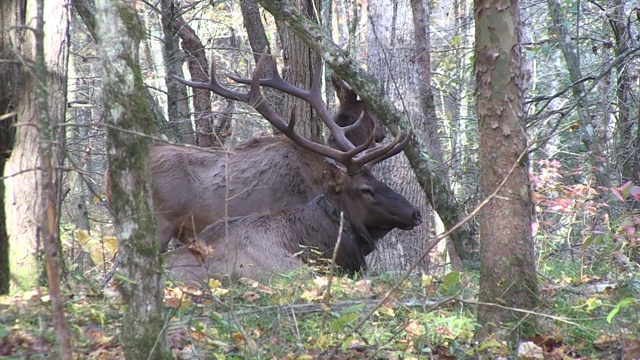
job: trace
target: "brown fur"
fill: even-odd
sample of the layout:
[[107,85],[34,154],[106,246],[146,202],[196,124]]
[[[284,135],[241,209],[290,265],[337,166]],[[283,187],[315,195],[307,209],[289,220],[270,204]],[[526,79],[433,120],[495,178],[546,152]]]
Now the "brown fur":
[[[352,125],[364,110],[364,115],[359,126],[347,133],[347,137],[354,145],[362,144],[373,134],[375,142],[382,142],[388,133],[384,125],[382,125],[377,117],[366,110],[363,102],[359,100],[357,95],[336,73],[332,73],[331,78],[337,96],[340,102],[340,108],[333,120],[341,127]],[[326,142],[332,147],[337,148],[334,138],[331,134]]]
[[[226,222],[221,220],[205,228],[198,236],[198,240],[214,248],[213,254],[201,262],[184,247],[167,253],[165,258],[169,268],[169,278],[187,283],[203,284],[210,277],[217,278],[228,275],[233,278],[244,277],[264,279],[275,273],[287,272],[301,266],[303,262],[317,257],[330,259],[338,237],[339,227],[337,212],[333,213],[317,198],[305,204],[267,214],[242,216],[230,219]],[[345,228],[335,263],[348,272],[360,271],[365,265],[365,256],[372,251],[376,241],[394,228],[410,229],[421,223],[421,212],[403,197],[375,178],[366,170],[359,174],[350,176],[335,166],[327,163],[323,174],[326,185],[322,195],[336,210],[343,211],[349,224]],[[301,251],[310,247],[317,251]]]
[[[321,173],[323,158],[300,147],[282,136],[253,138],[227,152],[183,147],[165,144],[156,144],[151,147],[149,156],[154,204],[157,211],[158,236],[162,249],[166,250],[173,236],[184,242],[193,237],[208,225],[225,217],[225,210],[228,217],[242,216],[254,213],[265,213],[305,203],[318,194],[322,186]],[[341,126],[352,125],[364,109],[362,102],[357,100],[357,95],[340,78],[335,77],[336,93],[341,102],[335,121]],[[386,132],[380,132],[384,127],[367,112],[358,126],[347,134],[347,138],[356,146],[365,143],[374,131],[377,142],[385,138]],[[225,172],[229,174],[229,188],[227,194]],[[329,146],[338,146],[330,141]]]
[[184,240],[193,237],[208,225],[226,216],[235,217],[255,213],[270,212],[307,202],[320,191],[322,162],[323,158],[299,147],[285,137],[255,138],[226,152],[176,146],[165,144],[153,144],[149,155],[153,197],[157,220],[159,240],[165,250],[172,236]]

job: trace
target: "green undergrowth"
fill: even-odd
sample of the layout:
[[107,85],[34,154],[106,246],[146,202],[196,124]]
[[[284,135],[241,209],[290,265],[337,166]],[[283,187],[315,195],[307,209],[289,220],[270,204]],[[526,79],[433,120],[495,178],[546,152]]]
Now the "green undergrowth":
[[[477,274],[452,272],[440,278],[416,275],[398,285],[398,276],[390,274],[364,278],[332,277],[331,292],[327,293],[329,279],[327,275],[307,276],[306,272],[278,277],[266,284],[244,279],[236,282],[212,280],[206,290],[167,283],[165,298],[167,310],[167,340],[176,358],[209,359],[314,359],[332,356],[337,359],[470,359],[481,357],[489,358],[513,355],[519,345],[490,337],[481,341],[474,340],[474,333],[481,325],[476,322]],[[550,261],[540,272],[541,306],[533,312],[538,329],[537,336],[517,341],[536,343],[550,357],[561,359],[615,359],[633,351],[638,342],[640,302],[637,277],[621,274],[614,279],[596,264],[586,268],[584,263],[567,261],[554,263]],[[65,292],[65,310],[76,358],[111,359],[125,358],[119,335],[124,304],[113,286],[100,291],[85,282],[67,285]],[[39,354],[40,358],[55,358],[55,333],[51,324],[50,303],[44,287],[42,293],[32,292],[0,299],[0,357],[22,358],[30,354]]]

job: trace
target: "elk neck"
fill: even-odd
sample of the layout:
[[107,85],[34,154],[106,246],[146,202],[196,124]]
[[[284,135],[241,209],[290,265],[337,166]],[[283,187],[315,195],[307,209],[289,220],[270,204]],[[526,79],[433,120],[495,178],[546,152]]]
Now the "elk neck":
[[[323,193],[315,198],[312,202],[318,204],[325,212],[329,216],[333,222],[339,225],[340,221],[340,212],[327,198]],[[343,232],[350,238],[359,241],[356,239],[362,239],[366,241],[372,249],[375,249],[375,245],[364,236],[358,233],[356,229],[349,221],[345,216],[344,223]]]

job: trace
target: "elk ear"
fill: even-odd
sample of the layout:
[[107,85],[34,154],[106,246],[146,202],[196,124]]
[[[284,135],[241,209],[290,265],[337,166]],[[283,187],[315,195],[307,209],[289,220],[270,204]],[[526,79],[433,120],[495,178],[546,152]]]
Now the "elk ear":
[[338,167],[334,164],[329,162],[325,162],[323,173],[323,180],[331,186],[338,193],[342,192],[344,189],[346,174]]
[[343,81],[341,77],[334,72],[331,72],[331,80],[335,90],[337,96],[341,104],[351,103],[357,101],[357,96],[355,92],[351,89],[347,83]]

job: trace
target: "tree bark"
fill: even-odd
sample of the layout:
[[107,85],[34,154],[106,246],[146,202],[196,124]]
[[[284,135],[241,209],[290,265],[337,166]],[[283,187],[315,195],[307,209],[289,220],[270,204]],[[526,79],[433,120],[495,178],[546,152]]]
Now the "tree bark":
[[[320,27],[304,17],[285,0],[256,0],[276,18],[287,23],[294,32],[309,46],[322,51],[324,59],[342,79],[346,81],[360,96],[365,103],[368,110],[375,114],[394,136],[402,129],[407,129],[411,127],[407,119],[386,96],[383,88],[377,79],[364,70],[355,62],[323,32]],[[446,181],[434,172],[426,156],[427,152],[422,140],[414,135],[404,151],[420,185],[430,203],[440,216],[446,228],[450,229],[461,221],[464,217],[463,206],[457,202],[453,194],[447,189]],[[451,238],[460,257],[464,260],[475,261],[477,255],[473,243],[472,229],[468,224],[464,224],[451,234]]]
[[[82,173],[86,173],[89,158],[91,151],[91,142],[93,137],[89,138],[89,130],[91,127],[91,107],[71,105],[69,111],[76,120],[78,126],[68,129],[69,144],[76,144],[77,146],[69,146],[66,150],[67,159],[70,167],[75,167],[75,171],[69,172],[69,191],[68,200],[70,221],[76,228],[90,232],[90,226],[86,198],[87,193]],[[88,102],[90,96],[82,86],[81,71],[82,63],[81,56],[72,57],[68,67],[68,79],[76,79],[67,93],[76,95],[67,100],[69,104],[73,104],[73,101],[78,102]],[[81,20],[75,20],[77,25]],[[71,52],[75,50],[72,47]]]
[[122,339],[127,359],[169,359],[163,327],[164,320],[162,265],[160,254],[160,245],[155,236],[155,222],[148,180],[148,139],[134,134],[145,134],[153,131],[154,119],[148,108],[144,94],[138,55],[140,42],[144,34],[140,20],[137,16],[134,0],[97,0],[96,5],[98,43],[103,71],[103,84],[105,120],[109,126],[107,132],[107,156],[109,161],[111,206],[115,219],[114,224],[119,243],[120,280],[118,285],[126,305],[124,314]]
[[[39,235],[41,220],[42,197],[33,194],[42,194],[42,159],[39,155],[39,139],[36,125],[40,111],[46,111],[35,101],[40,100],[37,91],[38,79],[31,68],[36,62],[36,39],[33,31],[27,28],[36,28],[37,10],[36,1],[27,1],[22,4],[24,12],[18,11],[12,15],[15,22],[16,31],[11,32],[12,42],[17,48],[23,62],[21,69],[21,85],[17,102],[17,129],[14,147],[5,169],[5,196],[10,258],[12,284],[13,288],[30,289],[35,287],[39,272],[38,265],[38,253],[42,250]],[[53,107],[49,115],[54,124],[51,136],[58,145],[63,143],[63,132],[54,125],[64,123],[65,99],[59,96],[66,94],[66,72],[68,56],[68,26],[60,26],[68,21],[66,6],[57,2],[50,1],[45,4],[44,11],[51,20],[44,24],[44,35],[48,41],[44,51],[46,74],[47,91],[48,97],[46,101]],[[61,145],[52,151],[52,162],[60,159]],[[60,182],[60,172],[56,171],[52,187],[58,189]]]
[[[413,26],[414,30],[416,47],[414,52],[416,61],[417,72],[419,75],[419,80],[418,89],[420,106],[424,117],[424,137],[428,151],[432,158],[437,161],[438,176],[444,179],[446,187],[451,193],[451,185],[449,180],[448,167],[444,160],[439,132],[438,118],[436,112],[433,93],[431,89],[431,51],[430,32],[429,5],[422,0],[411,0],[411,10],[413,17]],[[452,266],[455,270],[462,270],[461,260],[456,251],[453,243],[447,239],[447,249]]]
[[[383,83],[388,97],[404,105],[404,109],[411,120],[414,136],[422,139],[426,139],[424,114],[420,108],[419,103],[418,78],[414,77],[418,70],[415,61],[409,61],[416,56],[416,48],[407,44],[414,44],[413,27],[409,0],[374,0],[369,2],[369,22],[367,48],[367,69]],[[424,224],[410,231],[394,230],[378,243],[377,251],[367,257],[368,268],[374,273],[389,271],[399,273],[406,269],[421,255],[429,241],[429,230],[434,228],[432,212],[404,154],[399,154],[376,165],[374,172],[379,179],[395,189],[401,189],[401,193],[423,213]],[[424,261],[417,269],[428,272],[428,261]]]
[[[192,81],[204,82],[208,82],[209,72],[209,63],[206,56],[204,46],[193,29],[192,29],[180,15],[172,20],[173,29],[180,35],[182,49],[186,51],[187,55],[187,62]],[[201,89],[193,89],[193,107],[195,115],[196,135],[196,145],[203,147],[212,147],[217,143],[213,129],[213,125],[211,101],[211,95],[210,91]]]
[[[59,223],[59,190],[58,185],[59,171],[54,169],[54,163],[58,150],[60,129],[56,129],[57,125],[64,123],[66,104],[66,81],[69,47],[69,6],[63,1],[48,1],[46,8],[43,0],[38,0],[35,5],[36,9],[35,46],[35,66],[33,70],[38,80],[35,84],[35,88],[37,112],[36,127],[38,134],[38,153],[40,160],[40,181],[42,193],[36,194],[41,200],[38,228],[44,249],[48,289],[52,305],[52,316],[58,348],[58,356],[62,359],[72,359],[72,354],[68,326],[65,319],[64,302],[60,284]],[[59,35],[53,38],[59,41],[45,43],[45,33],[50,36],[57,31]],[[50,64],[55,66],[51,69],[54,83],[49,85]],[[46,12],[49,26],[45,27],[43,19]]]
[[[324,71],[314,68],[316,55],[314,51],[281,21],[277,21],[278,32],[282,46],[284,65],[282,73],[282,78],[289,83],[301,88],[310,88],[312,75],[315,71]],[[295,128],[298,133],[317,142],[322,142],[323,136],[322,123],[309,104],[302,100],[288,95],[284,97],[283,119],[295,119]],[[315,0],[294,0],[291,6],[310,21],[317,24],[319,20],[316,16],[315,9],[319,9],[319,2]]]
[[195,145],[196,143],[189,113],[186,87],[182,84],[176,81],[171,75],[175,75],[179,77],[185,78],[182,70],[183,56],[180,50],[178,42],[178,33],[172,25],[178,10],[172,0],[161,0],[161,14],[162,28],[164,37],[163,48],[163,53],[165,69],[165,80],[167,88],[167,104],[168,120],[170,128],[178,135],[180,141],[187,144]]
[[[617,116],[619,144],[617,153],[618,163],[621,167],[623,183],[631,181],[637,184],[640,180],[640,131],[638,118],[631,115],[631,109],[638,109],[638,103],[633,96],[631,74],[635,74],[633,62],[622,62],[616,66],[617,75],[616,88],[616,93],[618,109]],[[615,42],[615,55],[620,56],[630,49],[632,42],[630,30],[627,26],[627,19],[624,13],[625,5],[625,0],[613,0],[611,4],[612,11],[607,13],[613,30]],[[630,205],[635,208],[640,207],[640,202],[635,201]]]
[[[0,59],[4,62],[0,70],[0,175],[5,175],[4,169],[14,145],[16,105],[19,96],[18,89],[20,82],[20,72],[15,50],[11,44],[8,31],[1,31],[0,36]],[[5,199],[5,181],[3,178],[0,182],[0,295],[8,294],[10,290],[9,243],[9,237],[7,231],[8,222],[5,212],[5,205],[8,209],[8,203]],[[19,16],[23,4],[19,1],[5,1],[0,4],[0,28],[7,29],[20,25],[23,21]]]
[[[475,54],[476,93],[480,143],[479,159],[481,198],[487,198],[497,190],[497,194],[481,209],[479,216],[481,238],[480,253],[480,282],[479,301],[523,309],[533,309],[537,303],[538,293],[537,278],[534,261],[534,249],[531,234],[532,210],[533,206],[530,189],[526,139],[522,97],[525,87],[522,69],[521,39],[518,0],[498,2],[487,0],[475,0],[476,37]],[[493,333],[507,323],[520,321],[526,315],[500,307],[481,304],[478,313],[478,321],[482,326],[478,334],[480,338]]]
[[[244,26],[246,30],[250,46],[254,56],[254,60],[256,64],[263,51],[267,48],[268,54],[273,54],[262,22],[258,5],[255,0],[245,0],[240,3]],[[274,90],[266,87],[263,91],[267,100],[271,103],[275,111],[279,114],[284,114],[284,98]],[[267,78],[271,77],[271,64],[272,58],[267,58],[262,71],[262,77]]]

